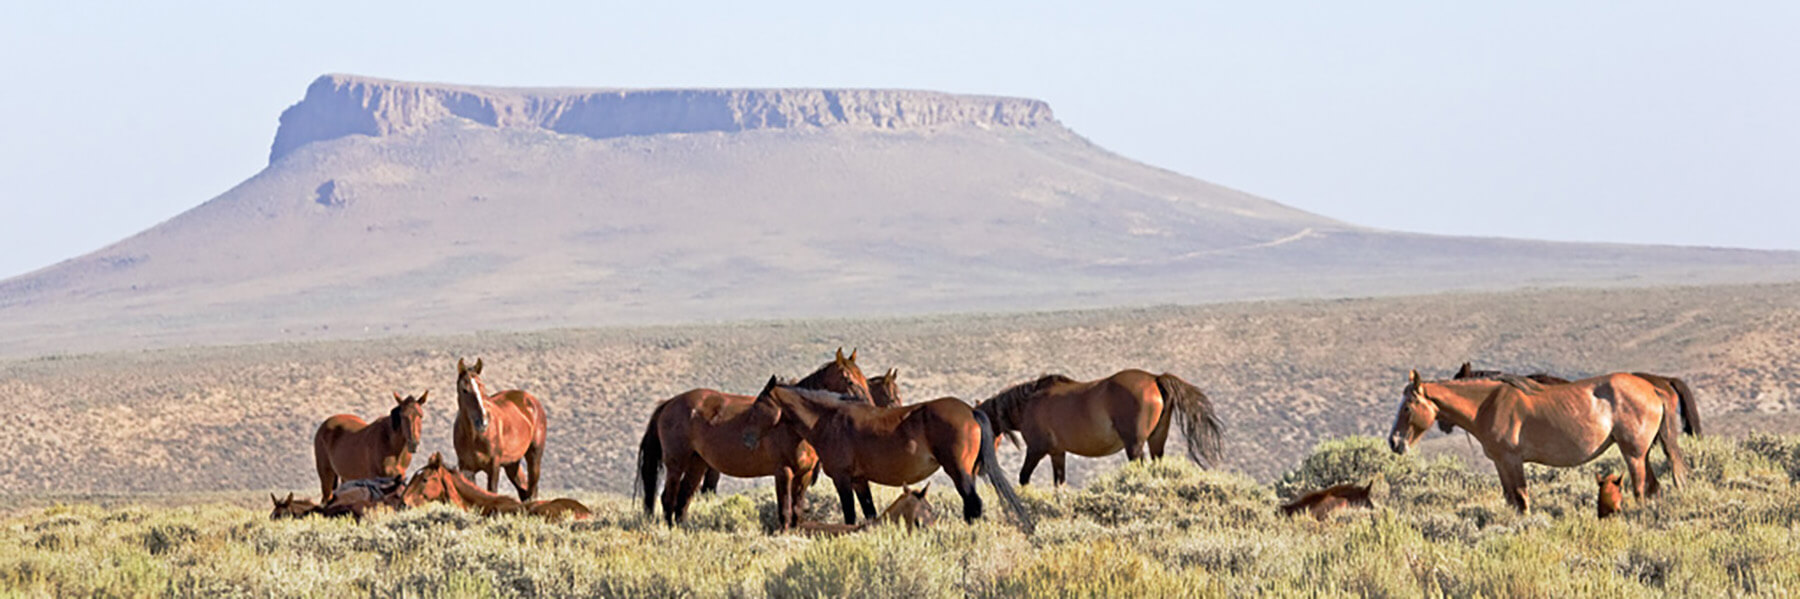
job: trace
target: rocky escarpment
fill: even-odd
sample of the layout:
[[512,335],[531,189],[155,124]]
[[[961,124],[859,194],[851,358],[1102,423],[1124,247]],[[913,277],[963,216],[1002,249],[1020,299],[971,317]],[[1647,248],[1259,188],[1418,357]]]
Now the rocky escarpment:
[[356,134],[378,136],[410,131],[452,117],[494,127],[533,128],[594,138],[671,133],[721,132],[782,128],[833,128],[906,129],[957,126],[1020,128],[1058,126],[1047,103],[1038,100],[901,90],[766,89],[683,89],[633,90],[496,88],[405,82],[344,75],[325,75],[311,83],[303,100],[283,112],[270,156],[272,162],[308,143]]

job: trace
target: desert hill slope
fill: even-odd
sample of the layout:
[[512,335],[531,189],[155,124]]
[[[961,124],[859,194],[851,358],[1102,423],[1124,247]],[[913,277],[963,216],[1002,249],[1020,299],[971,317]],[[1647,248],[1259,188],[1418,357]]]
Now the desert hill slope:
[[15,356],[186,345],[739,319],[1031,310],[1264,298],[1348,296],[1545,285],[1622,285],[1800,280],[1800,253],[1468,239],[1385,232],[1351,225],[1109,154],[1062,126],[1042,101],[893,90],[603,90],[483,88],[327,75],[282,116],[267,168],[231,190],[169,221],[91,254],[0,283],[0,354]]
[[[393,406],[389,393],[431,390],[421,450],[450,452],[456,359],[482,357],[490,386],[525,389],[543,398],[551,422],[544,474],[550,487],[629,491],[638,439],[656,402],[696,386],[753,393],[770,374],[801,375],[825,361],[838,346],[857,347],[865,371],[899,368],[901,392],[909,403],[950,395],[976,401],[1049,371],[1089,380],[1131,367],[1178,374],[1208,393],[1226,424],[1226,467],[1267,479],[1290,468],[1322,439],[1353,434],[1384,435],[1391,426],[1409,368],[1442,378],[1466,359],[1486,367],[1581,376],[1618,370],[1659,372],[1683,377],[1697,390],[1708,435],[1750,430],[1793,432],[1800,410],[1800,284],[1779,285],[1450,294],[1374,299],[1228,303],[1200,306],[998,315],[590,329],[164,350],[0,361],[0,392],[17,406],[0,452],[0,495],[316,489],[310,441],[319,422],[335,412],[379,416]],[[1103,460],[1070,458],[1071,482],[1117,464],[1117,455]],[[1020,453],[1007,445],[1001,455],[1015,473]],[[1430,434],[1452,448],[1465,447],[1463,438]]]

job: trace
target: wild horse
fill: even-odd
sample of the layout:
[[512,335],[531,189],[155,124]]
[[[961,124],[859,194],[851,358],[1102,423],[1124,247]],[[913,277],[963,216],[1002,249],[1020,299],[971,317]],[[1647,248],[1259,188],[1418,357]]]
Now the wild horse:
[[[457,364],[458,413],[454,422],[453,439],[459,470],[468,473],[487,473],[487,492],[497,492],[499,472],[503,469],[522,500],[532,500],[541,484],[540,471],[547,430],[547,415],[539,399],[523,390],[509,390],[488,394],[481,376],[484,364],[480,358],[471,368],[460,358]],[[527,471],[522,481],[520,472],[522,462]]]
[[1206,394],[1173,374],[1154,375],[1132,368],[1095,381],[1077,381],[1061,375],[1050,375],[1009,388],[975,406],[993,422],[996,433],[1024,438],[1025,456],[1018,483],[1026,486],[1037,465],[1046,455],[1051,457],[1055,484],[1065,483],[1065,453],[1098,458],[1124,450],[1131,461],[1143,458],[1147,452],[1151,458],[1162,458],[1172,422],[1179,420],[1187,440],[1188,457],[1205,468],[1219,460],[1222,427]]

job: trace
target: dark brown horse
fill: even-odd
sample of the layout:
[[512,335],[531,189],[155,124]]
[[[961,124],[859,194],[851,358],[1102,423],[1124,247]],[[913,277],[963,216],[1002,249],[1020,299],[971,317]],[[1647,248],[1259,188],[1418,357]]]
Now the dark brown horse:
[[895,407],[903,404],[897,382],[897,369],[890,369],[887,373],[869,378],[868,383],[872,403],[879,407]]
[[975,406],[993,422],[997,433],[1024,437],[1025,457],[1018,483],[1024,486],[1043,457],[1051,456],[1055,483],[1065,483],[1065,453],[1098,458],[1124,450],[1131,461],[1148,456],[1162,458],[1172,422],[1179,420],[1187,440],[1187,452],[1192,461],[1209,468],[1219,458],[1222,428],[1209,399],[1197,388],[1172,374],[1154,375],[1133,368],[1096,381],[1077,381],[1061,375],[1049,375],[1007,389]]
[[314,440],[316,465],[322,491],[321,500],[329,503],[333,492],[343,481],[404,476],[419,442],[423,407],[427,400],[429,390],[415,398],[393,394],[397,405],[386,415],[369,424],[356,416],[348,414],[335,415],[325,420],[316,431]]
[[1529,462],[1568,468],[1589,462],[1616,443],[1633,478],[1633,493],[1641,497],[1657,493],[1655,476],[1646,466],[1648,453],[1654,443],[1661,441],[1678,487],[1685,480],[1687,467],[1677,444],[1675,414],[1665,409],[1670,403],[1662,389],[1632,374],[1618,373],[1557,385],[1544,385],[1528,379],[1509,377],[1496,380],[1422,381],[1413,370],[1388,441],[1394,452],[1404,454],[1432,425],[1445,423],[1462,428],[1481,443],[1485,453],[1496,465],[1508,503],[1523,513],[1530,508],[1522,464]]
[[[541,484],[540,469],[547,431],[547,416],[539,399],[524,391],[510,390],[489,394],[481,378],[484,363],[480,359],[470,368],[459,358],[457,383],[458,410],[453,429],[453,439],[459,469],[471,476],[475,473],[486,473],[488,493],[497,492],[499,472],[503,469],[522,500],[532,500]],[[520,472],[521,461],[527,469],[523,481]]]
[[865,513],[875,512],[869,494],[857,490],[870,483],[899,486],[920,482],[942,468],[963,500],[963,516],[970,521],[982,516],[982,500],[976,490],[976,477],[984,472],[1006,506],[1014,513],[1023,529],[1029,532],[1034,526],[1013,488],[1001,473],[995,456],[994,433],[988,417],[957,398],[942,398],[918,404],[887,408],[842,400],[837,394],[776,385],[770,387],[756,399],[757,408],[773,408],[775,420],[784,429],[796,433],[817,449],[820,466],[837,487],[846,524],[856,523],[856,499],[861,499]]
[[1347,508],[1374,508],[1370,495],[1372,483],[1362,485],[1342,484],[1307,493],[1280,507],[1284,515],[1292,516],[1303,511],[1307,512],[1318,521],[1323,522],[1335,511]]
[[[806,388],[830,390],[835,392],[854,396],[856,385],[854,378],[861,375],[861,370],[855,367],[856,349],[847,359],[850,367],[840,373],[831,371],[833,364],[828,364],[804,380],[807,384],[787,383]],[[870,400],[874,405],[886,407],[900,405],[902,402],[897,383],[897,369],[890,369],[889,373],[865,379]],[[709,467],[699,491],[703,494],[716,493],[721,474],[719,470]]]
[[[658,479],[665,470],[669,477],[660,496],[666,524],[682,522],[693,496],[708,478],[709,472],[719,472],[741,478],[775,476],[778,511],[783,531],[798,522],[805,489],[813,482],[817,461],[816,452],[797,435],[774,426],[774,409],[754,406],[756,397],[728,394],[710,389],[693,389],[657,404],[639,446],[637,482],[646,516],[654,517]],[[840,349],[833,359],[795,385],[842,391],[863,404],[870,401],[868,382],[855,363],[855,350],[846,358]]]
[[908,531],[929,526],[936,521],[936,512],[927,499],[927,493],[931,483],[927,483],[916,491],[907,486],[903,487],[900,495],[875,518],[869,519],[857,524],[851,524],[803,521],[797,526],[801,531],[811,535],[822,536],[833,536],[860,531],[877,524],[904,525]]
[[[1682,379],[1649,373],[1635,372],[1633,374],[1652,383],[1674,400],[1673,404],[1664,408],[1681,415],[1684,434],[1699,437],[1701,433],[1701,421],[1695,394]],[[1473,370],[1470,362],[1464,362],[1454,378],[1458,380],[1475,379],[1493,379],[1516,375],[1496,370]],[[1571,380],[1544,373],[1525,374],[1525,378],[1544,384],[1568,384]]]

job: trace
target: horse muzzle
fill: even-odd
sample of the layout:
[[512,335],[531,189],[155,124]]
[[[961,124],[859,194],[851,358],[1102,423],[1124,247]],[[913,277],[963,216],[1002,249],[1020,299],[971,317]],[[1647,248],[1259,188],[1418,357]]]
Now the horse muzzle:
[[1389,437],[1389,445],[1391,450],[1396,454],[1403,455],[1407,453],[1409,446],[1405,438],[1397,434]]

